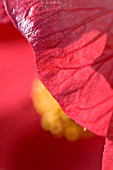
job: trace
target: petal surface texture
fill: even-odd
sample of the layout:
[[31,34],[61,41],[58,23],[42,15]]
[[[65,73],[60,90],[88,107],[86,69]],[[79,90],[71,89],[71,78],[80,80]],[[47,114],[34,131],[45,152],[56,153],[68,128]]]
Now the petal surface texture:
[[102,170],[112,170],[113,168],[113,115],[112,117],[109,124],[107,135],[104,149],[103,160],[103,166]]
[[35,53],[38,77],[58,102],[66,114],[79,124],[99,135],[106,135],[109,122],[112,114],[113,106],[113,0],[97,0],[99,1],[91,0],[54,0],[6,0],[5,2],[8,12],[11,17],[14,24],[18,29],[26,38],[32,46]]
[[10,22],[10,19],[6,13],[3,2],[3,0],[0,0],[0,24],[6,24]]

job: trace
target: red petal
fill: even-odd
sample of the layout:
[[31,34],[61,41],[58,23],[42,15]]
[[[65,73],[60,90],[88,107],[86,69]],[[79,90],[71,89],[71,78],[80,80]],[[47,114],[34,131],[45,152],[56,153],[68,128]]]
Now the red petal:
[[38,75],[41,80],[46,86],[59,103],[67,115],[83,126],[100,135],[105,135],[107,130],[108,124],[110,119],[113,106],[113,92],[112,88],[113,84],[113,43],[112,39],[113,29],[113,1],[111,0],[98,1],[92,0],[88,1],[80,0],[70,0],[72,1],[65,0],[49,1],[39,0],[21,0],[21,4],[19,0],[6,0],[6,5],[9,13],[14,23],[31,44],[35,52]]
[[10,22],[10,20],[7,14],[6,13],[3,3],[3,0],[0,0],[0,24],[3,23],[1,24],[5,24],[9,22]]
[[112,170],[113,168],[113,114],[109,125],[109,126],[106,139],[105,147],[103,157],[103,170]]

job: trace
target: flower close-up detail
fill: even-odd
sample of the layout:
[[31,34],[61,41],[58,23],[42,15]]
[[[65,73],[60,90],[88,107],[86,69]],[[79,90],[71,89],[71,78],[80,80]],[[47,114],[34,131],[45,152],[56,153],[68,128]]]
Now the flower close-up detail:
[[7,14],[4,7],[3,0],[1,0],[0,3],[0,24],[3,23],[1,24],[6,24],[10,22],[9,16]]
[[[112,70],[113,62],[113,0],[33,0],[5,0],[0,2],[0,79],[1,83],[0,88],[1,93],[0,108],[0,119],[2,132],[0,133],[1,137],[0,168],[4,170],[33,170],[37,169],[41,170],[50,168],[64,170],[112,170],[113,164],[113,99],[113,74]],[[30,146],[30,141],[24,150],[23,145],[28,137],[34,147]],[[85,154],[85,146],[88,154],[87,161],[83,161]],[[94,154],[98,157],[98,161],[93,155],[90,159],[90,154]],[[79,155],[81,156],[80,164],[78,159]],[[29,151],[31,152],[30,156],[26,156]],[[23,154],[22,160],[19,154]],[[23,150],[19,153],[19,148]],[[92,159],[96,159],[94,164]],[[56,168],[52,168],[54,163]],[[60,162],[58,166],[56,162]],[[97,144],[92,144],[97,141]],[[34,154],[33,159],[31,154]],[[100,149],[98,151],[98,145]],[[24,161],[24,157],[27,159]]]

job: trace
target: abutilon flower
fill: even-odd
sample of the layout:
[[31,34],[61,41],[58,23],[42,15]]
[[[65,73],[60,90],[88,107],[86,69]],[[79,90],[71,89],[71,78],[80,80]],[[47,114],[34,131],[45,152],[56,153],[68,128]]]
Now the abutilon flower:
[[98,135],[105,136],[106,138],[106,143],[103,158],[103,170],[112,170],[113,162],[111,156],[113,152],[112,146],[113,132],[112,124],[113,100],[113,74],[112,70],[113,62],[113,0],[75,0],[35,0],[13,0],[4,0],[7,11],[13,23],[20,32],[21,32],[31,45],[35,53],[38,77],[57,101],[65,113],[77,123]]
[[[40,127],[40,122],[39,115],[35,111],[30,97],[31,85],[33,80],[36,75],[36,69],[34,63],[33,52],[29,45],[21,35],[13,26],[11,23],[4,25],[0,23],[0,169],[3,170],[42,170],[46,169],[49,170],[73,169],[80,170],[100,170],[101,164],[103,145],[104,147],[104,138],[99,137],[95,136],[95,137],[77,141],[69,142],[64,138],[56,139],[51,135],[47,132],[43,131]],[[37,80],[33,84],[33,87],[37,88]]]

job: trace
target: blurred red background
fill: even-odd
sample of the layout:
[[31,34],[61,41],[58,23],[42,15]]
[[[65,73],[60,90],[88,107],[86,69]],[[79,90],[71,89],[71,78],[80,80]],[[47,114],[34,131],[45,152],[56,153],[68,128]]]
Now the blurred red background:
[[81,140],[74,142],[68,142],[65,138],[57,139],[55,138],[48,132],[43,131],[40,126],[40,119],[38,115],[35,111],[33,107],[32,102],[30,95],[32,86],[32,82],[36,75],[36,70],[33,52],[30,46],[26,41],[11,24],[6,25],[0,25],[0,170],[65,170],[101,170],[101,165],[103,148],[104,144],[104,138],[99,137],[95,137],[88,139]]

